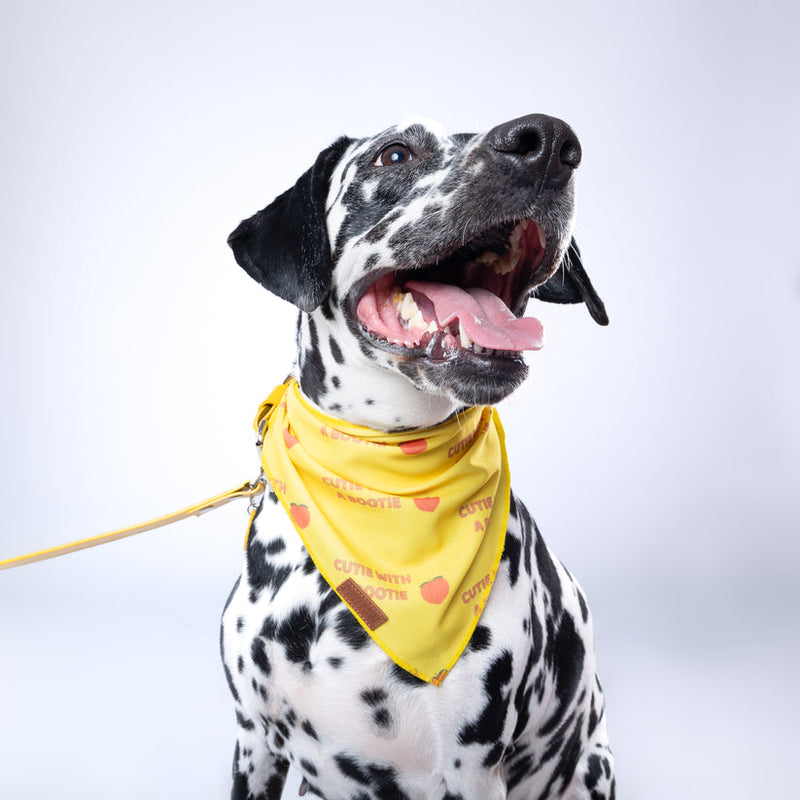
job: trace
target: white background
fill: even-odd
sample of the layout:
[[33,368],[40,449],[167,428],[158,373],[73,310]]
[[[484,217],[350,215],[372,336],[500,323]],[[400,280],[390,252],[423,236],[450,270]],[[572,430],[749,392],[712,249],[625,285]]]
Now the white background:
[[[797,4],[775,2],[608,2],[194,3],[99,1],[3,3],[0,19],[0,301],[2,558],[147,519],[236,485],[257,471],[250,424],[257,405],[292,363],[294,312],[238,270],[225,241],[233,227],[291,184],[338,134],[369,135],[415,112],[439,120],[451,131],[479,131],[524,113],[542,111],[566,118],[581,136],[585,160],[578,174],[579,236],[588,272],[607,305],[612,325],[598,328],[582,307],[530,306],[545,324],[547,347],[530,358],[532,377],[502,408],[514,479],[550,544],[582,582],[593,606],[622,799],[789,797],[797,783],[798,579],[800,575],[800,258],[797,240],[800,121]],[[217,619],[239,567],[246,514],[243,503],[162,531],[0,575],[0,798],[33,799],[221,798],[228,795],[235,720],[217,653]]]

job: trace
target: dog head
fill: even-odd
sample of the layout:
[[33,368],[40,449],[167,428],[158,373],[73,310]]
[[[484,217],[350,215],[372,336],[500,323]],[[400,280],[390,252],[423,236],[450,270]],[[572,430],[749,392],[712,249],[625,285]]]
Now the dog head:
[[[333,326],[350,338],[355,353],[410,380],[417,388],[466,405],[496,403],[517,388],[528,372],[521,353],[541,347],[541,326],[536,319],[522,317],[529,298],[561,303],[584,302],[597,323],[608,324],[604,307],[583,268],[578,248],[572,237],[574,214],[574,173],[582,158],[579,141],[566,122],[542,115],[529,115],[497,126],[485,134],[444,135],[429,123],[413,122],[365,139],[341,138],[319,154],[313,166],[290,189],[236,228],[228,239],[238,263],[265,288],[291,302],[312,318],[314,336],[320,325]],[[313,400],[320,387],[303,386]]]

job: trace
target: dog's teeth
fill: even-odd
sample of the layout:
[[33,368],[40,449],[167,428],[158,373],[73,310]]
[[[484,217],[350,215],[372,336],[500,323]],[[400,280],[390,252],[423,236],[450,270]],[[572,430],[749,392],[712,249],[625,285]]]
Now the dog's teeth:
[[472,342],[463,326],[459,326],[459,330],[460,340],[461,346],[465,349],[469,349],[472,344]]
[[481,263],[494,268],[495,265],[500,261],[501,257],[497,254],[491,251],[486,251],[479,256],[476,260],[477,263]]
[[546,238],[545,233],[542,227],[537,223],[535,223],[540,246],[543,250],[546,246]]
[[476,343],[473,343],[473,348],[472,346],[473,351],[477,354],[482,354],[485,352],[485,348]]
[[524,232],[528,227],[530,223],[531,222],[527,219],[522,219],[519,224]]
[[413,319],[419,311],[418,307],[413,298],[412,294],[409,292],[403,295],[399,310],[399,316],[404,320],[409,321]]
[[513,271],[519,262],[520,258],[520,254],[518,250],[512,250],[506,252],[493,266],[493,271],[499,275],[505,275]]
[[415,330],[422,331],[426,330],[426,324],[423,316],[421,310],[417,308],[416,313],[409,321],[409,329]]
[[432,320],[429,324],[426,331],[432,334],[438,331],[438,327],[435,320]]

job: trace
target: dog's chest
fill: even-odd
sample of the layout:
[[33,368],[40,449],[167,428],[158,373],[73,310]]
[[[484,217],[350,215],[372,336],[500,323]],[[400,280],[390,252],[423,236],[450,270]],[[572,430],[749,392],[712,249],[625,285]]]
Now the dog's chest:
[[[360,775],[369,775],[370,764],[399,764],[405,784],[418,779],[420,796],[438,789],[441,776],[448,775],[447,786],[463,785],[473,792],[483,785],[486,797],[504,797],[498,765],[515,732],[549,696],[553,687],[545,675],[539,675],[537,693],[530,690],[536,677],[531,665],[540,659],[549,601],[546,592],[531,576],[531,529],[511,513],[506,549],[491,596],[468,647],[440,688],[420,681],[394,664],[365,632],[316,569],[283,509],[266,499],[251,528],[244,571],[231,596],[223,618],[223,654],[231,686],[249,720],[267,732],[271,750],[317,774],[329,791],[341,780],[344,786]],[[526,609],[522,615],[509,615],[511,609]]]

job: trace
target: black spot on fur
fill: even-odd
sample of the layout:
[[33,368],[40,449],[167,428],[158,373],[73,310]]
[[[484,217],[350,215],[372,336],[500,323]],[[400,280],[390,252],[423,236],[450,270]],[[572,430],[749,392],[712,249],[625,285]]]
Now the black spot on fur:
[[537,674],[533,684],[537,699],[540,704],[543,699],[546,686],[545,675],[544,670],[540,670]]
[[402,217],[405,210],[401,208],[393,211],[388,214],[366,234],[365,240],[370,243],[375,243],[386,238],[386,235],[393,222]]
[[538,530],[526,507],[511,493],[510,498],[511,506],[514,510],[514,514],[519,517],[520,523],[520,529],[522,540],[521,545],[524,567],[527,575],[532,576],[532,548],[533,535],[534,529],[538,537]]
[[417,677],[405,670],[395,663],[392,663],[391,670],[391,678],[407,686],[418,687],[423,687],[427,685],[425,681]]
[[310,316],[307,320],[310,340],[309,347],[300,355],[300,366],[299,383],[305,394],[314,402],[318,403],[327,392],[325,382],[326,372],[320,348],[316,324]]
[[342,754],[334,755],[334,760],[339,770],[347,777],[363,785],[369,784],[369,777],[367,774],[354,759]]
[[553,615],[557,617],[561,614],[562,602],[561,596],[562,592],[561,583],[554,563],[542,538],[537,531],[536,540],[534,546],[538,572],[550,599]]
[[237,668],[239,673],[242,674],[244,673],[245,665],[244,658],[240,655],[237,659]]
[[263,638],[255,638],[252,643],[251,648],[251,657],[255,665],[267,676],[271,673],[271,666],[265,651],[265,644]]
[[301,724],[301,729],[311,738],[318,741],[318,736],[315,729],[312,724],[309,720],[304,720]]
[[365,647],[370,643],[370,638],[368,634],[355,619],[349,609],[344,609],[337,617],[335,625],[336,631],[346,644],[352,648],[357,650]]
[[556,723],[567,711],[580,683],[583,670],[585,654],[585,647],[582,640],[576,630],[574,622],[570,615],[564,614],[554,640],[553,653],[553,667],[555,674],[555,695],[558,701],[558,707],[551,718],[541,731],[545,734],[552,730]]
[[330,294],[324,298],[319,307],[323,315],[326,319],[330,321],[334,319],[335,315],[332,305],[331,298]]
[[534,662],[538,662],[542,655],[543,647],[543,630],[536,607],[534,590],[530,593],[530,620],[531,626],[530,637],[533,649],[533,658]]
[[[252,800],[253,796],[249,792],[247,775],[254,773],[254,766],[252,761],[245,766],[240,764],[240,749],[237,741],[233,762],[233,785],[231,800]],[[285,759],[279,757],[274,760],[273,771],[265,787],[264,792],[259,794],[257,800],[280,800],[289,764]],[[247,749],[241,749],[241,757],[247,758],[251,755]]]
[[510,681],[512,673],[512,654],[508,651],[503,651],[491,664],[484,677],[484,694],[486,698],[486,705],[478,718],[462,728],[459,734],[459,743],[464,744],[493,744],[501,740],[510,698],[505,688]]
[[259,635],[270,640],[276,640],[278,636],[278,625],[274,618],[270,617],[265,617]]
[[534,651],[531,647],[523,674],[514,696],[514,705],[517,715],[517,721],[512,739],[513,741],[517,741],[524,731],[530,720],[530,713],[533,690],[533,686],[530,679],[532,670],[535,663]]
[[329,657],[328,660],[329,665],[333,668],[336,669],[340,668],[343,662],[343,659],[339,657]]
[[492,747],[482,763],[482,766],[487,769],[491,769],[498,764],[503,754],[504,748],[501,742],[497,742]]
[[387,694],[382,688],[376,688],[374,689],[369,689],[362,691],[360,696],[362,701],[371,707],[374,707],[383,704],[388,698]]
[[318,773],[317,769],[314,764],[305,758],[300,758],[300,766],[302,770],[313,777],[317,777]]
[[360,337],[357,341],[359,348],[361,352],[365,357],[371,361],[376,362],[378,358],[371,345],[369,345],[365,339]]
[[[258,796],[257,800],[281,800],[285,781],[289,766],[289,762],[285,759],[276,756],[274,763],[274,771],[267,782],[264,792]],[[230,800],[252,800],[253,796],[249,791],[247,773],[241,772],[239,767],[240,755],[238,741],[235,749],[233,769],[234,783]],[[252,773],[254,766],[250,763],[247,772]]]
[[[596,690],[592,695],[590,714],[588,722],[587,737],[591,737],[597,725],[604,715],[604,708],[602,704],[602,688],[600,684],[599,679],[595,676]],[[598,710],[598,700],[600,706]]]
[[521,541],[509,532],[506,536],[502,560],[507,561],[509,568],[509,581],[512,588],[516,585],[519,575],[519,570],[521,550]]
[[594,731],[595,730],[599,720],[595,704],[595,698],[593,697],[592,699],[589,718],[588,720],[587,735],[591,736]]
[[603,769],[600,756],[596,754],[592,754],[588,757],[586,774],[584,780],[586,787],[590,790],[595,788],[603,772]]
[[[317,573],[317,580],[318,592],[319,596],[325,596],[330,589],[328,584],[324,577],[321,573]],[[306,571],[304,565],[304,570],[305,574],[311,574]]]
[[589,618],[589,612],[587,603],[585,598],[582,592],[579,589],[577,592],[583,623],[586,624]]
[[408,361],[402,361],[396,365],[398,370],[413,383],[414,383],[419,381],[419,368],[415,363]]
[[336,339],[332,336],[329,336],[329,345],[332,357],[333,357],[336,363],[340,365],[344,363],[344,357]]
[[[316,567],[310,555],[306,554],[302,567],[303,574],[308,575],[312,574],[316,571]],[[320,574],[318,583],[321,591],[325,591],[323,587],[327,587],[327,583]]]
[[228,664],[223,663],[224,672],[229,689],[232,695],[235,702],[238,703],[240,702],[240,698],[238,693],[234,685],[232,677],[230,670],[227,665]]
[[256,538],[251,538],[248,542],[246,561],[247,567],[248,582],[251,588],[251,599],[255,600],[260,592],[266,588],[272,589],[273,593],[285,582],[291,572],[291,568],[287,566],[275,566],[267,557],[267,548]]
[[479,651],[484,650],[491,645],[492,637],[490,629],[487,627],[481,624],[477,625],[469,642],[468,649],[475,651]]
[[[581,731],[583,723],[583,717],[579,715],[568,737],[563,741],[563,745],[557,748],[558,763],[542,796],[547,796],[559,780],[562,792],[571,780],[573,776],[582,753],[582,736]],[[544,757],[553,757],[553,744],[562,737],[557,735],[551,745]]]
[[281,800],[282,795],[285,782],[285,773],[282,775],[274,775],[268,780],[265,791],[265,800]]
[[340,754],[333,757],[341,773],[354,781],[364,786],[368,786],[374,798],[378,800],[408,800],[408,796],[402,790],[397,782],[397,775],[394,769],[374,764],[364,764],[349,756]]
[[237,709],[236,712],[236,717],[237,723],[242,729],[247,730],[253,730],[255,726],[253,722],[247,718]]
[[532,774],[534,770],[534,764],[533,759],[530,753],[524,751],[514,756],[516,757],[508,764],[504,763],[506,778],[507,788],[509,792],[513,789],[525,778]]
[[309,661],[311,647],[318,635],[318,630],[315,617],[308,607],[302,606],[292,610],[288,616],[279,625],[272,617],[267,617],[262,625],[260,636],[283,645],[287,659],[295,664],[303,664]]
[[249,794],[249,788],[246,773],[241,772],[239,763],[240,757],[240,749],[237,741],[233,762],[233,775],[232,800],[246,800]]
[[394,769],[387,767],[382,767],[374,765],[369,766],[370,785],[378,800],[409,800],[408,795],[402,790],[397,782],[397,776]]
[[380,254],[376,253],[372,253],[372,254],[368,256],[364,263],[364,273],[367,274],[377,265],[380,259]]
[[336,389],[340,388],[341,382],[340,378],[336,375],[333,375],[331,379],[332,384]]
[[384,729],[392,728],[392,718],[387,708],[382,707],[375,710],[373,714],[373,719],[377,726]]
[[324,595],[319,607],[319,612],[320,616],[324,616],[331,610],[340,606],[342,601],[331,588],[327,587]]
[[285,542],[282,538],[278,538],[269,542],[266,546],[266,553],[271,556],[281,552],[285,550],[286,546]]

